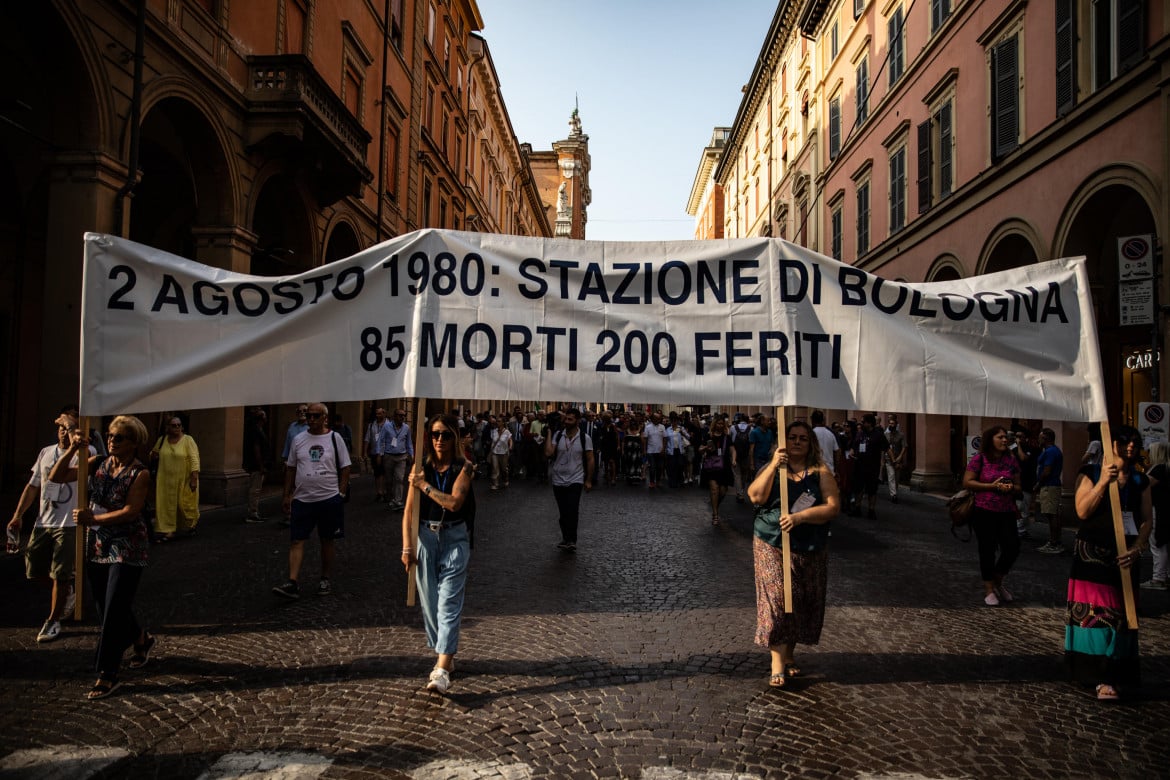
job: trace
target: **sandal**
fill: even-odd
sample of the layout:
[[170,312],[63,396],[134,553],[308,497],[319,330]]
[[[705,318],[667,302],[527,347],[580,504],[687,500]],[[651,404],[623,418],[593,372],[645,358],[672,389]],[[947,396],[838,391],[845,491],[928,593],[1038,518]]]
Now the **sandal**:
[[146,641],[141,645],[135,644],[133,647],[134,651],[128,663],[128,667],[132,669],[139,669],[147,665],[152,650],[156,642],[156,636],[147,633]]
[[98,680],[91,689],[87,695],[88,700],[96,700],[108,697],[119,687],[121,683],[118,679],[99,676]]
[[721,525],[721,520],[719,516],[713,516],[711,520],[711,525],[717,527]]
[[769,686],[775,688],[782,688],[786,686],[786,674],[782,672],[771,674],[769,681]]
[[789,663],[785,665],[785,674],[789,677],[793,678],[801,676],[802,672],[800,668],[794,663]]
[[1096,686],[1096,698],[1100,701],[1116,701],[1120,699],[1120,695],[1114,686],[1107,684],[1100,684]]

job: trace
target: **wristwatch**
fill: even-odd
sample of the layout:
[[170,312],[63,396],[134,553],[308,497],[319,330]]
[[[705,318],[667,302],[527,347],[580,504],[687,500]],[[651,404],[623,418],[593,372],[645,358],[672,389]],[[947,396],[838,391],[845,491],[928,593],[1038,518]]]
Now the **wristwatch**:
[[431,492],[431,488],[429,485],[425,488],[424,493],[428,496],[430,496],[432,491]]

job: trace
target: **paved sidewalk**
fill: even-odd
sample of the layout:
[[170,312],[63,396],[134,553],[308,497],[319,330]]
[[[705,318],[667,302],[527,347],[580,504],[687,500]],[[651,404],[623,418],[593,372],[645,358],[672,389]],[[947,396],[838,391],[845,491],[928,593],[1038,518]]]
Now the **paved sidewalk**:
[[462,640],[451,693],[445,698],[421,690],[432,663],[416,611],[405,607],[398,518],[373,502],[369,477],[356,479],[332,597],[315,597],[317,552],[310,544],[300,601],[283,603],[269,592],[286,575],[287,531],[276,524],[244,525],[237,509],[207,512],[196,537],[154,548],[138,599],[138,613],[161,638],[147,669],[124,674],[124,685],[110,700],[86,702],[96,636],[91,615],[53,644],[35,644],[48,596],[24,579],[19,558],[0,558],[0,584],[6,597],[0,631],[0,775],[5,777],[256,778],[458,778],[1105,777],[1148,778],[1170,774],[1170,593],[1141,591],[1144,689],[1136,700],[1106,707],[1064,681],[1061,654],[1064,590],[1069,558],[1036,554],[1045,530],[1036,527],[1009,582],[1020,601],[1008,608],[983,607],[974,544],[953,540],[939,498],[906,493],[897,507],[879,498],[879,520],[842,517],[835,522],[830,557],[830,603],[820,646],[797,649],[806,676],[782,692],[767,688],[768,653],[752,644],[755,615],[749,508],[726,499],[723,528],[711,528],[704,490],[604,487],[586,496],[577,555],[559,553],[552,490],[518,482],[496,495],[477,482],[479,511]]

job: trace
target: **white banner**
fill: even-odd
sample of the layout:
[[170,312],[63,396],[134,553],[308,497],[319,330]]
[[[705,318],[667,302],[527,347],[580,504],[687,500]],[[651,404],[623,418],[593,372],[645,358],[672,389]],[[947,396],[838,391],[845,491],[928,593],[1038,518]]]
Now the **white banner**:
[[390,240],[352,257],[290,277],[257,277],[227,272],[111,236],[86,234],[80,403],[84,414],[95,415],[323,400],[348,401],[392,397],[523,399],[588,399],[596,401],[736,405],[812,405],[823,408],[1077,420],[1106,418],[1096,335],[1083,259],[1064,259],[985,276],[932,284],[890,282],[786,242],[769,239],[631,243],[578,241],[425,230]]

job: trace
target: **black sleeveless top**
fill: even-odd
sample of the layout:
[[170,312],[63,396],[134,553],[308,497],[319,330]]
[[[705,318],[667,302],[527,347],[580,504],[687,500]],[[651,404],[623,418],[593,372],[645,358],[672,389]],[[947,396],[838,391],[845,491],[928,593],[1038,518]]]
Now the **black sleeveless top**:
[[[455,524],[461,521],[474,521],[475,505],[474,492],[470,490],[459,510],[454,512],[443,509],[432,499],[424,493],[420,494],[420,521],[425,522],[442,522],[446,524]],[[455,458],[446,471],[440,474],[429,461],[424,464],[424,473],[427,483],[441,492],[452,493],[455,483],[467,462],[462,458]]]

